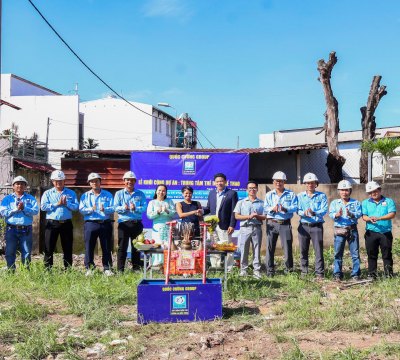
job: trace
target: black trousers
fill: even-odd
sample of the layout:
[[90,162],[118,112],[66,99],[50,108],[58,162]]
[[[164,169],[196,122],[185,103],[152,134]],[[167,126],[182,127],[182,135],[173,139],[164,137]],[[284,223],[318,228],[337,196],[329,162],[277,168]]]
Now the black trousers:
[[99,223],[97,222],[85,221],[84,226],[85,255],[85,266],[87,269],[95,267],[94,258],[94,253],[95,247],[97,243],[97,239],[99,238],[102,251],[102,264],[104,270],[110,270],[112,267],[112,255],[110,247],[113,229],[112,222],[110,221],[106,221]]
[[308,226],[310,225],[300,223],[298,229],[298,236],[300,251],[301,271],[304,275],[308,273],[309,261],[309,254],[310,242],[312,242],[315,254],[315,273],[320,276],[324,276],[324,268],[323,245],[323,235],[324,231],[322,223],[316,224],[313,226]]
[[46,224],[45,233],[44,264],[46,268],[51,268],[53,265],[53,255],[57,244],[58,236],[60,236],[63,253],[63,260],[65,269],[72,266],[73,238],[73,228],[72,221],[68,220],[62,223],[55,221],[47,220]]
[[117,263],[117,267],[118,271],[124,271],[127,255],[127,251],[130,240],[131,244],[131,258],[132,266],[134,269],[141,266],[140,257],[140,253],[137,249],[133,247],[132,241],[143,231],[143,225],[141,221],[126,221],[118,224],[118,240]]
[[391,232],[379,233],[367,230],[365,234],[365,241],[368,258],[368,274],[372,276],[377,276],[377,261],[379,253],[379,247],[381,251],[384,268],[384,272],[386,276],[393,276],[393,263],[392,250],[393,236]]

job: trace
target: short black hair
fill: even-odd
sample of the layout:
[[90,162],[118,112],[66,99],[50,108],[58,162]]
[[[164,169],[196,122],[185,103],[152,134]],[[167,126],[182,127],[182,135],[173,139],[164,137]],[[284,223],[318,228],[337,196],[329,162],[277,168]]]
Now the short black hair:
[[258,187],[259,184],[255,181],[253,180],[248,180],[246,187],[248,187],[249,184],[254,184]]
[[214,175],[214,180],[219,177],[222,177],[226,182],[226,178],[227,179],[225,174],[221,173],[218,173]]
[[184,186],[181,190],[182,193],[187,190],[192,193],[194,192],[193,188],[190,186]]

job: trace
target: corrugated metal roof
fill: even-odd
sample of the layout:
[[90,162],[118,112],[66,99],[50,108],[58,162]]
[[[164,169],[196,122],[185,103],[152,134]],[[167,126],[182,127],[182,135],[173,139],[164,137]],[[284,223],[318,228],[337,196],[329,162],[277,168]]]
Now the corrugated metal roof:
[[20,165],[24,167],[29,169],[36,170],[43,172],[49,173],[55,170],[51,165],[42,163],[38,163],[14,158],[14,161]]
[[195,149],[173,148],[162,149],[142,150],[101,150],[97,149],[91,150],[74,150],[56,149],[52,149],[49,151],[60,152],[67,152],[69,157],[76,156],[84,154],[91,154],[100,156],[109,155],[115,157],[119,155],[122,157],[130,156],[131,152],[182,152],[187,153],[196,152],[203,153],[201,152],[220,153],[246,153],[253,154],[258,153],[281,152],[291,151],[310,150],[325,148],[327,147],[325,143],[318,144],[310,144],[294,146],[270,148],[252,148],[230,149],[219,148],[217,149]]
[[123,188],[123,182],[122,178],[124,173],[130,169],[130,158],[126,159],[116,159],[110,160],[87,158],[78,159],[74,158],[61,158],[61,166],[66,176],[65,186],[70,187],[88,187],[87,178],[90,173],[93,172],[99,173],[102,178],[102,187],[107,188]]

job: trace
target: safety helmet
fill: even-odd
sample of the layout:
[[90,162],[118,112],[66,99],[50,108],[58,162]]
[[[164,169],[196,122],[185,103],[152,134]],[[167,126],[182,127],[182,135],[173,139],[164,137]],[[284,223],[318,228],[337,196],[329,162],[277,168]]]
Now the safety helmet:
[[135,173],[131,171],[128,171],[124,174],[123,179],[123,180],[126,179],[136,179],[136,177]]
[[308,173],[306,174],[305,174],[303,179],[303,183],[311,182],[316,181],[314,182],[318,182],[318,180],[317,176],[313,173]]
[[28,183],[26,179],[22,176],[17,176],[13,179],[12,184],[13,185],[17,182],[23,182],[27,185]]
[[274,173],[272,179],[275,180],[281,180],[286,181],[287,179],[286,175],[285,173],[281,171],[278,171]]
[[101,179],[101,176],[97,173],[90,173],[88,176],[88,180],[87,180],[88,182],[95,179]]
[[381,188],[381,187],[378,183],[374,181],[371,181],[366,184],[366,192],[369,193],[377,189]]
[[351,183],[347,180],[343,180],[338,183],[337,188],[339,190],[352,189],[352,187]]
[[60,170],[56,170],[52,172],[51,175],[50,179],[53,180],[65,180],[66,178],[64,172]]

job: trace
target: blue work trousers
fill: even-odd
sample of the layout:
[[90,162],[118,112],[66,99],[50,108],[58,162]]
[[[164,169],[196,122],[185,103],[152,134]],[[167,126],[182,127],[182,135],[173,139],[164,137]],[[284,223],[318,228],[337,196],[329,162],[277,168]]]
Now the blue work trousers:
[[360,276],[361,271],[360,270],[359,244],[359,235],[357,229],[351,229],[348,236],[341,236],[335,235],[334,242],[334,248],[335,252],[334,257],[334,276],[339,276],[337,277],[343,278],[342,265],[343,261],[343,257],[346,241],[348,242],[349,246],[350,255],[352,260],[352,266],[351,277],[356,276]]
[[21,251],[21,262],[28,267],[31,260],[32,240],[32,226],[16,227],[10,226],[12,225],[7,225],[6,232],[6,246],[5,255],[7,267],[11,269],[15,269],[16,254],[18,249]]

